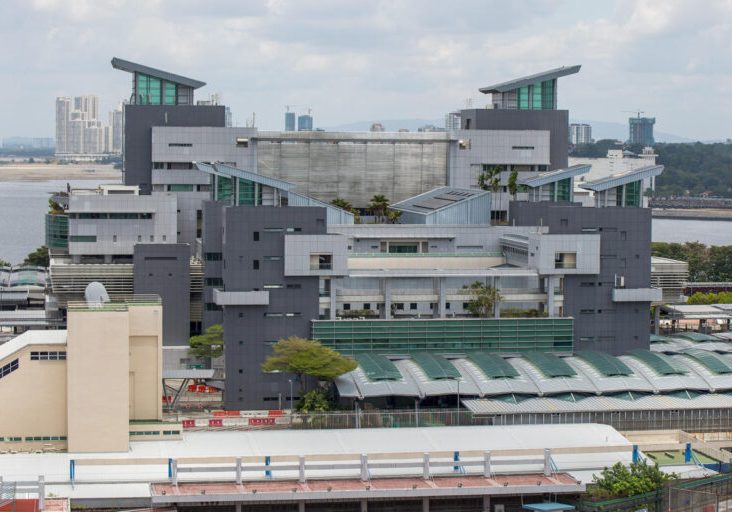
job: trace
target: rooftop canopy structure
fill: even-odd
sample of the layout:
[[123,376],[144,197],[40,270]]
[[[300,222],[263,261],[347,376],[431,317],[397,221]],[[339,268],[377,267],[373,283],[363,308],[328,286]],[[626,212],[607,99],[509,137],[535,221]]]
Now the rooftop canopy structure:
[[434,189],[391,205],[392,209],[402,212],[401,223],[413,224],[490,224],[491,195],[488,191],[447,187],[439,187]]
[[519,179],[518,184],[523,185],[529,188],[528,196],[530,202],[547,201],[557,202],[560,201],[573,202],[574,177],[589,172],[592,166],[580,164],[563,169],[540,173]]
[[175,74],[114,57],[111,62],[112,68],[133,73],[133,90],[130,100],[130,104],[149,105],[194,105],[194,90],[204,86],[205,82]]
[[537,110],[555,110],[557,103],[557,78],[577,73],[580,69],[580,65],[566,66],[531,75],[522,77],[505,82],[480,88],[480,92],[492,95],[493,108],[500,109]]
[[630,207],[643,207],[643,181],[660,175],[663,171],[664,165],[650,165],[618,174],[612,175],[581,184],[580,188],[591,191],[595,193],[595,207],[613,206]]

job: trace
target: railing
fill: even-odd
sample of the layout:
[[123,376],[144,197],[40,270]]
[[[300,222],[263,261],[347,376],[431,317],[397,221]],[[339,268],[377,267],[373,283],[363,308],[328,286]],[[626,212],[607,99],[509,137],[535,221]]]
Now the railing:
[[416,253],[384,253],[380,252],[366,253],[349,253],[348,258],[381,258],[400,257],[414,258],[437,257],[503,257],[503,253],[499,252],[494,252],[482,251],[480,252],[438,252]]
[[69,301],[66,308],[70,311],[100,311],[107,312],[111,311],[116,312],[127,311],[129,307],[142,306],[150,306],[161,305],[162,301],[159,295],[136,295],[126,298],[122,301],[94,303],[90,303],[85,301]]
[[310,270],[332,270],[332,263],[320,263],[316,264],[311,264],[310,266]]

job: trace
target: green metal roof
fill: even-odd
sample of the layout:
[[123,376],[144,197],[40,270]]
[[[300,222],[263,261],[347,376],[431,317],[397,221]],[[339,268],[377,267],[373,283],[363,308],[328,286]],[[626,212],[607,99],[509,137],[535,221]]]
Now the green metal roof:
[[605,353],[587,350],[589,351],[581,351],[576,353],[576,356],[580,358],[592,366],[601,373],[606,376],[625,376],[633,374],[632,370],[619,359],[609,354]]
[[516,404],[535,397],[535,396],[531,395],[511,393],[512,394],[499,395],[491,397],[491,399],[508,403],[514,403]]
[[550,378],[561,377],[569,377],[576,376],[576,372],[562,359],[552,354],[541,352],[528,352],[523,354],[523,358],[527,360],[535,366],[546,376]]
[[624,391],[620,392],[603,395],[608,397],[632,401],[651,395],[651,393],[632,391]]
[[519,373],[513,366],[500,356],[493,354],[482,352],[468,353],[467,358],[479,368],[489,379],[504,378],[511,378],[518,377]]
[[697,348],[691,348],[683,351],[683,354],[690,356],[714,373],[719,374],[728,374],[732,373],[732,365],[720,357],[715,353],[705,350]]
[[643,349],[637,349],[630,352],[629,355],[633,356],[650,367],[660,375],[682,375],[687,372],[678,366],[669,356]]
[[718,341],[718,339],[712,336],[706,334],[695,332],[686,332],[682,333],[675,333],[672,337],[680,338],[695,342]]
[[355,358],[361,368],[368,378],[375,381],[382,380],[402,380],[401,374],[393,362],[384,356],[379,354],[362,353],[356,355]]
[[693,399],[703,394],[699,391],[691,390],[679,390],[674,392],[665,393],[664,396],[670,396],[678,398],[689,399]]
[[666,343],[672,341],[672,339],[668,337],[659,335],[651,334],[650,337],[650,343]]
[[433,380],[446,379],[459,379],[461,376],[459,372],[448,360],[441,356],[423,352],[412,354],[412,360],[419,365],[428,377]]

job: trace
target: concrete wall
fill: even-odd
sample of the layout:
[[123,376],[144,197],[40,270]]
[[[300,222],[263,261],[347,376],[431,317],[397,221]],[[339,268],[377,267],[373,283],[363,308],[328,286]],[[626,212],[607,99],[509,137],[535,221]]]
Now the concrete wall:
[[[124,159],[124,184],[140,186],[141,193],[150,194],[152,181],[151,175],[152,167],[152,126],[176,126],[225,127],[225,106],[182,106],[124,105],[124,114],[125,134],[123,155]],[[175,141],[183,143],[186,141]]]
[[[225,334],[226,380],[225,404],[228,409],[265,409],[278,407],[278,398],[281,392],[283,404],[288,404],[290,374],[263,374],[259,366],[271,352],[271,345],[279,339],[290,336],[310,337],[310,319],[318,317],[319,276],[284,277],[285,232],[266,232],[265,228],[299,228],[302,235],[326,234],[325,209],[306,207],[223,207],[223,224],[224,228],[222,248],[224,264],[221,273],[226,291],[250,291],[263,290],[266,285],[284,285],[279,289],[269,289],[269,306],[223,306],[223,322]],[[280,260],[268,260],[266,256],[280,256]],[[254,240],[254,232],[258,233],[259,241]],[[259,263],[256,270],[253,263],[256,259]],[[300,388],[296,382],[294,389]]]
[[552,234],[584,234],[594,233],[600,235],[600,273],[596,275],[569,275],[564,278],[564,316],[575,317],[575,350],[598,350],[620,355],[635,348],[648,348],[650,331],[649,302],[613,302],[612,295],[616,276],[624,276],[626,288],[648,288],[650,284],[650,261],[651,213],[650,209],[613,207],[601,208],[583,208],[577,205],[544,202],[540,203],[513,202],[511,206],[511,221],[519,225],[546,225]]
[[568,110],[511,110],[489,109],[469,109],[461,111],[462,130],[532,130],[539,131],[544,130],[549,131],[550,155],[550,170],[568,167]]
[[129,346],[129,319],[127,311],[88,310],[84,311],[70,311],[68,315],[67,365],[68,421],[68,448],[70,452],[90,452],[127,451],[129,441],[130,397],[131,388]]
[[[0,437],[4,438],[6,442],[0,442],[0,450],[16,450],[39,449],[42,444],[65,448],[66,441],[27,442],[25,438],[31,436],[48,436],[65,437],[67,432],[67,403],[66,384],[67,376],[66,361],[51,361],[31,360],[31,351],[66,351],[66,345],[51,344],[47,345],[28,345],[4,358],[0,358],[0,368],[18,358],[19,369],[0,379],[0,403],[3,411],[0,415]],[[22,441],[10,442],[9,437],[20,437]]]
[[[187,346],[190,335],[190,247],[186,244],[137,244],[134,250],[134,294],[155,294],[161,296],[163,309],[163,346]],[[170,361],[164,366],[172,368],[180,365],[180,361]]]

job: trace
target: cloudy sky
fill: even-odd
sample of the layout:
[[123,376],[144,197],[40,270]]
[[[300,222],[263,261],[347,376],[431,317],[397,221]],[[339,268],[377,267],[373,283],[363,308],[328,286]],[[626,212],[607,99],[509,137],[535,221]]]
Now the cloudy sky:
[[113,55],[202,80],[209,84],[198,92],[199,99],[217,91],[232,109],[236,124],[243,124],[255,111],[258,128],[282,129],[285,104],[297,105],[296,110],[312,108],[316,126],[325,127],[357,121],[416,118],[439,119],[449,110],[464,107],[468,97],[478,106],[487,99],[477,92],[478,87],[562,65],[583,64],[580,74],[560,80],[559,108],[569,108],[571,118],[625,123],[630,110],[640,109],[657,118],[656,130],[697,139],[732,138],[732,1],[618,0],[590,1],[506,0],[356,0],[0,0],[0,92],[3,99],[0,114],[0,135],[52,136],[54,129],[54,97],[62,95],[98,94],[105,111],[130,94],[130,75],[110,68]]

